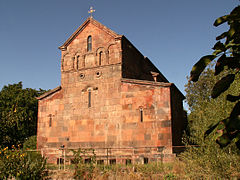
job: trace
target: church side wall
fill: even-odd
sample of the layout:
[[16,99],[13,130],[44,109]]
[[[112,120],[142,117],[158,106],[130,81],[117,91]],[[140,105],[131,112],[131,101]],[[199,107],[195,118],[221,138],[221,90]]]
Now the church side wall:
[[171,129],[171,119],[170,96],[170,87],[163,87],[147,85],[136,84],[126,83],[122,83],[121,88],[121,100],[123,121],[122,122],[122,146],[131,147],[157,147],[164,146],[165,148],[164,153],[171,153],[172,140]]
[[40,149],[46,146],[46,143],[50,142],[54,142],[58,140],[58,136],[61,136],[62,125],[62,121],[60,120],[62,117],[62,111],[64,107],[63,100],[62,102],[63,96],[63,91],[61,90],[43,99],[38,101],[38,118],[37,139],[37,148]]

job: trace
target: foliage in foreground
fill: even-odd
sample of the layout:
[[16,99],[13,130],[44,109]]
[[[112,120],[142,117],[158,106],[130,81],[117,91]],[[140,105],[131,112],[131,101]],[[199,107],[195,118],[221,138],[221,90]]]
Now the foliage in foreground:
[[23,149],[26,150],[36,150],[37,148],[37,136],[35,135],[33,136],[32,136],[26,139],[26,140],[23,144]]
[[[215,123],[222,118],[226,118],[231,111],[235,104],[226,100],[225,97],[226,93],[237,94],[240,92],[238,88],[240,82],[239,78],[234,82],[230,88],[216,99],[211,99],[211,90],[216,82],[220,80],[224,76],[230,72],[225,71],[216,76],[214,74],[214,70],[209,66],[201,75],[196,83],[189,81],[186,87],[186,100],[189,106],[191,112],[188,116],[188,132],[184,139],[185,143],[188,147],[184,153],[180,156],[183,161],[187,165],[185,169],[187,177],[191,179],[228,179],[234,177],[239,177],[240,167],[240,162],[239,151],[234,143],[227,147],[222,148],[214,141],[219,132],[212,133],[208,137],[204,137],[205,133],[210,125]],[[189,144],[194,145],[196,146],[190,146]]]
[[40,96],[40,95],[46,91],[42,90],[37,90],[29,88],[24,89],[22,84],[20,81],[19,83],[6,86],[4,86],[0,92],[0,146],[4,147],[8,146],[10,148],[12,145],[21,144],[25,141],[25,139],[33,135],[36,135],[37,129],[37,116],[38,106],[36,97]]
[[229,93],[236,94],[240,93],[239,85],[240,81],[239,76],[229,89],[221,95],[216,99],[211,99],[211,90],[216,82],[229,72],[224,72],[217,76],[214,76],[214,70],[210,67],[205,70],[199,78],[198,82],[194,83],[190,81],[188,83],[185,87],[186,95],[186,101],[189,107],[190,113],[188,116],[188,143],[190,144],[205,145],[213,141],[219,134],[217,130],[206,138],[205,133],[207,131],[209,126],[218,122],[218,119],[223,118],[227,118],[229,113],[231,113],[232,108],[235,106],[235,102],[230,102],[225,99],[225,95]]
[[31,151],[25,151],[17,147],[12,146],[12,150],[7,147],[3,149],[0,150],[0,179],[16,178],[17,179],[42,179],[47,175],[46,172],[46,159],[42,157],[39,153]]
[[[190,80],[194,82],[198,81],[199,77],[206,67],[215,59],[218,61],[215,64],[215,76],[219,75],[222,71],[228,71],[228,73],[218,81],[215,83],[213,88],[211,92],[211,97],[214,99],[218,97],[222,94],[227,90],[228,90],[232,83],[236,81],[240,72],[240,6],[235,7],[230,14],[223,16],[219,18],[214,22],[214,26],[218,26],[226,22],[229,26],[229,30],[216,37],[217,42],[213,48],[214,52],[210,55],[207,55],[201,58],[193,67],[191,72],[191,76]],[[233,142],[240,148],[240,94],[227,94],[226,99],[231,102],[236,102],[235,106],[232,108],[230,113],[226,114],[228,117],[222,118],[215,117],[217,121],[216,123],[211,125],[205,133],[206,137],[211,133],[217,129],[218,135],[216,138],[217,143],[222,147],[225,147]]]
[[93,149],[87,150],[78,149],[73,151],[74,157],[73,162],[75,163],[74,172],[74,178],[77,179],[134,179],[138,180],[143,179],[178,179],[184,177],[183,164],[179,161],[174,162],[169,164],[167,163],[155,162],[151,162],[148,164],[127,164],[129,165],[117,164],[107,165],[101,164],[97,164],[96,155]]
[[73,161],[75,165],[75,169],[74,178],[77,179],[91,179],[93,178],[93,174],[95,169],[96,159],[96,154],[94,153],[94,149],[85,150],[81,149],[77,149],[79,150],[72,150],[74,157]]
[[190,178],[191,179],[229,179],[236,178],[236,177],[240,178],[240,157],[235,152],[231,152],[230,148],[223,149],[219,147],[212,143],[213,144],[208,144],[207,148],[203,146],[197,147],[188,147],[188,149],[183,153],[180,156],[183,162],[183,163],[187,165],[185,168],[186,177]]

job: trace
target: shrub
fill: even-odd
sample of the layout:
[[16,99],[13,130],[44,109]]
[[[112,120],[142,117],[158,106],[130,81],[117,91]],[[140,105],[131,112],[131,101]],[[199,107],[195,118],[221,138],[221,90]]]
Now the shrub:
[[39,153],[35,152],[26,151],[19,148],[20,147],[17,148],[13,146],[12,149],[5,148],[0,150],[0,179],[6,179],[10,178],[21,179],[41,179],[45,176],[47,175],[46,172],[46,159],[42,157]]
[[176,179],[176,176],[172,173],[168,173],[170,174],[166,174],[164,177],[164,180],[172,180]]
[[195,147],[190,147],[183,153],[180,156],[184,163],[186,164],[185,169],[186,174],[190,179],[194,178],[195,179],[230,179],[236,177],[240,177],[239,175],[240,169],[240,159],[239,155],[235,152],[230,152],[233,150],[230,148],[226,149],[222,149],[214,144],[211,144],[207,146]]
[[23,149],[25,150],[32,149],[30,150],[35,150],[37,147],[37,136],[35,135],[33,136],[32,136],[26,139],[26,140],[23,144]]
[[92,179],[93,177],[94,172],[96,163],[96,155],[93,149],[85,150],[79,149],[77,150],[73,150],[74,157],[73,161],[75,164],[75,169],[74,178],[77,179]]

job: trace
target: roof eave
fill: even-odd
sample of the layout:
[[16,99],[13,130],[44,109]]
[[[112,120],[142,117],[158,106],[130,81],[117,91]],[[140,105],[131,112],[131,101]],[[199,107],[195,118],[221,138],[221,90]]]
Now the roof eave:
[[38,100],[41,100],[51,95],[60,90],[61,90],[61,86],[59,86],[55,88],[49,91],[48,91],[40,96],[35,98]]

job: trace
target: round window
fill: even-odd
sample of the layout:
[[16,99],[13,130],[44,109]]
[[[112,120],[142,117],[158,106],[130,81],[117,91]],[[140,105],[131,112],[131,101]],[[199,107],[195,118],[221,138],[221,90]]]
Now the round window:
[[85,76],[82,72],[79,76],[82,80]]
[[96,77],[100,77],[102,73],[98,71],[97,73],[96,71]]

